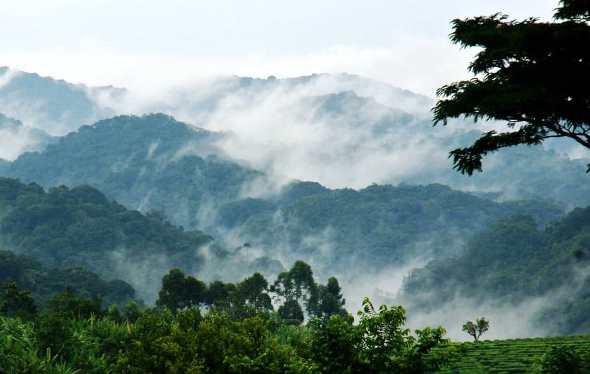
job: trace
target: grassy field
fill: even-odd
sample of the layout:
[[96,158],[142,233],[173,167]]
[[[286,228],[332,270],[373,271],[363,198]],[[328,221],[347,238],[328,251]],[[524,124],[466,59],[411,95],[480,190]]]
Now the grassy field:
[[455,343],[452,350],[456,351],[449,363],[440,373],[529,373],[547,351],[556,346],[573,346],[579,354],[590,352],[590,335],[582,336],[518,339],[483,341],[479,343]]

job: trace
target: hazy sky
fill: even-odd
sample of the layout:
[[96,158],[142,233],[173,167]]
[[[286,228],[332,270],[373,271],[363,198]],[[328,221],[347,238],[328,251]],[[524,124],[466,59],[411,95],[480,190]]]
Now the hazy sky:
[[519,18],[531,16],[549,18],[558,0],[419,0],[169,0],[165,1],[133,0],[0,0],[0,32],[3,37],[0,46],[0,64],[69,80],[94,84],[112,84],[153,89],[164,84],[184,82],[200,77],[221,74],[291,76],[323,72],[346,72],[364,75],[432,96],[435,88],[448,81],[464,77],[466,65],[472,52],[462,51],[449,43],[450,21],[454,18],[503,12]]

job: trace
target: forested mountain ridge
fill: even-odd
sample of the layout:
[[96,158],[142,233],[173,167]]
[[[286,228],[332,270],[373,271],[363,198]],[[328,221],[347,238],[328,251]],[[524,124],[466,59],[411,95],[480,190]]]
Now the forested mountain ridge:
[[452,303],[456,297],[481,302],[516,304],[535,298],[543,297],[547,299],[546,305],[535,317],[538,323],[552,333],[569,334],[587,332],[590,327],[590,306],[587,289],[590,282],[588,275],[590,268],[590,208],[577,208],[559,220],[542,229],[528,216],[511,217],[498,222],[476,235],[467,243],[465,251],[454,257],[436,259],[423,268],[415,271],[406,279],[402,292],[402,299],[415,310],[436,310],[447,303]]
[[[507,157],[502,154],[492,156],[486,164],[487,173],[469,178],[455,174],[450,170],[444,149],[463,146],[479,136],[480,132],[471,130],[471,124],[466,122],[452,131],[431,128],[429,111],[433,103],[432,99],[393,86],[350,74],[321,74],[292,78],[273,78],[227,77],[171,90],[161,97],[146,101],[132,91],[110,87],[88,87],[34,74],[3,68],[0,75],[0,110],[30,126],[44,129],[53,134],[63,135],[80,127],[119,114],[141,114],[153,112],[163,112],[216,132],[225,132],[226,140],[220,144],[229,158],[243,160],[251,167],[267,174],[278,173],[296,179],[317,181],[329,186],[362,188],[374,182],[381,184],[418,184],[441,183],[460,190],[498,192],[504,200],[542,197],[562,202],[569,207],[583,207],[590,202],[590,192],[584,171],[586,160],[576,160],[540,147],[534,153],[521,147],[516,149]],[[351,175],[333,172],[344,165],[349,165]],[[282,133],[297,133],[299,141],[280,137]],[[300,161],[310,164],[303,173],[295,165]],[[13,159],[27,149],[20,149],[3,158]],[[265,126],[275,138],[270,144],[263,139],[269,136]],[[370,168],[374,161],[384,165],[381,169]],[[562,146],[552,146],[559,151]]]
[[121,116],[99,122],[92,126],[85,126],[61,139],[41,153],[26,153],[12,164],[7,174],[25,181],[35,182],[47,187],[62,185],[74,186],[84,184],[93,186],[130,208],[145,211],[156,210],[162,212],[176,223],[188,227],[202,226],[199,220],[199,211],[203,206],[237,198],[246,184],[250,183],[263,174],[216,155],[215,141],[221,135],[189,126],[163,114],[153,114],[139,117],[131,116]]
[[[318,267],[336,265],[341,269],[348,269],[350,264],[358,261],[365,265],[380,268],[398,264],[415,255],[426,257],[436,254],[442,256],[453,254],[462,242],[474,233],[500,218],[517,214],[532,214],[542,225],[561,215],[561,207],[548,202],[528,201],[499,203],[440,185],[412,186],[374,185],[360,190],[327,188],[318,183],[306,182],[291,182],[277,192],[260,193],[271,178],[236,161],[228,160],[217,147],[217,142],[226,135],[195,128],[160,113],[142,116],[120,116],[88,126],[66,136],[40,153],[26,153],[10,164],[6,175],[47,187],[66,185],[73,187],[82,184],[90,185],[129,208],[148,212],[154,210],[161,212],[173,223],[188,228],[201,228],[213,235],[228,248],[241,247],[245,242],[263,258],[290,261],[302,257]],[[350,100],[349,95],[319,99],[322,105],[333,101]],[[274,269],[281,268],[275,261]]]
[[205,262],[199,254],[200,248],[211,243],[211,237],[199,231],[186,231],[170,224],[159,214],[142,215],[106,198],[102,193],[90,187],[83,186],[70,189],[64,186],[52,188],[46,192],[39,185],[33,184],[26,185],[12,179],[0,178],[0,238],[5,248],[31,257],[49,267],[85,267],[108,279],[122,279],[137,287],[142,298],[153,297],[161,275],[173,266],[195,272]]
[[350,189],[331,190],[314,183],[294,182],[286,187],[274,200],[248,199],[237,201],[221,207],[217,223],[231,230],[253,246],[265,248],[268,253],[284,251],[283,256],[300,256],[313,262],[313,256],[329,269],[332,265],[351,276],[356,265],[361,270],[366,266],[375,270],[400,263],[414,257],[445,256],[456,253],[462,242],[481,229],[503,217],[522,214],[532,214],[540,224],[547,224],[561,215],[561,209],[555,205],[538,201],[527,201],[499,203],[440,185],[414,186],[384,186],[374,185],[358,191]]
[[107,116],[113,116],[115,112],[100,105],[98,98],[117,97],[123,94],[124,90],[111,87],[88,87],[80,84],[76,85],[65,81],[41,76],[35,73],[28,73],[0,66],[0,112],[23,121],[25,125],[41,129],[53,135],[63,135],[78,128],[84,124],[92,123]]

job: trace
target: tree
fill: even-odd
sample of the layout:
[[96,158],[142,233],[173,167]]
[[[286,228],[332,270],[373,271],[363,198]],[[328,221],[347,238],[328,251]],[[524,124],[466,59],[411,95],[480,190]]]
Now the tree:
[[221,309],[228,309],[231,305],[231,296],[235,293],[236,289],[235,285],[231,283],[224,283],[220,281],[215,281],[211,283],[210,282],[205,300],[206,305],[210,307]]
[[180,269],[172,269],[169,273],[164,276],[162,280],[162,287],[159,293],[159,297],[156,303],[158,306],[168,308],[174,312],[181,309],[192,307],[197,307],[206,300],[207,288],[205,283],[190,276],[186,276]]
[[415,331],[416,336],[413,336],[410,329],[405,328],[406,312],[402,306],[396,306],[388,307],[382,304],[377,311],[370,300],[366,298],[363,301],[363,310],[358,312],[359,321],[358,326],[360,337],[360,358],[365,368],[360,372],[381,373],[412,373],[434,372],[441,363],[438,358],[430,359],[427,354],[435,347],[449,342],[444,337],[446,331],[441,327],[424,329]]
[[478,318],[475,322],[469,321],[463,325],[462,330],[466,332],[473,337],[475,342],[479,342],[479,337],[489,329],[489,321],[483,317],[482,318]]
[[522,144],[531,145],[539,144],[550,138],[568,138],[590,149],[590,51],[590,2],[586,0],[561,0],[556,12],[554,22],[541,22],[532,18],[521,21],[508,20],[507,15],[499,14],[490,16],[454,20],[451,40],[465,48],[470,47],[482,48],[468,69],[475,75],[471,80],[461,81],[444,86],[436,92],[440,99],[434,108],[434,123],[446,124],[449,119],[462,117],[477,120],[496,120],[505,122],[509,128],[501,132],[491,131],[485,133],[470,146],[450,151],[456,170],[470,175],[475,171],[482,171],[482,158],[493,151]]
[[275,283],[271,286],[270,290],[286,301],[296,300],[301,301],[309,315],[316,315],[318,306],[319,299],[318,287],[314,279],[311,267],[306,263],[302,261],[296,261],[292,268],[287,272],[283,272],[279,274]]
[[259,273],[255,273],[255,274],[247,278],[238,284],[236,293],[239,300],[240,305],[252,307],[257,311],[273,311],[272,302],[271,298],[267,292],[268,290],[268,283],[264,277]]
[[573,347],[562,346],[560,347],[552,347],[543,357],[540,363],[540,367],[538,371],[542,373],[553,374],[574,374],[587,372],[588,368],[587,364]]
[[334,277],[331,277],[325,286],[320,284],[319,289],[319,302],[317,310],[318,316],[325,318],[334,315],[346,316],[348,314],[344,307],[345,303],[338,280]]
[[304,314],[302,309],[298,301],[293,299],[285,301],[285,303],[279,307],[277,312],[280,317],[285,321],[290,324],[299,325],[304,322]]
[[20,290],[14,282],[10,282],[1,286],[0,291],[0,314],[9,317],[18,317],[22,319],[32,319],[37,313],[37,309],[30,292],[26,290]]

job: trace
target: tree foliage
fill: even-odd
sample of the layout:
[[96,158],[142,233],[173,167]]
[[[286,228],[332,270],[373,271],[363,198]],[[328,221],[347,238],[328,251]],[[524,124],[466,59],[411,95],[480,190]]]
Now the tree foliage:
[[510,20],[503,14],[454,20],[451,40],[465,48],[476,47],[480,49],[469,68],[474,75],[472,79],[453,83],[440,88],[437,93],[441,97],[434,109],[434,122],[446,124],[449,119],[463,117],[479,120],[496,120],[505,122],[510,130],[501,132],[491,131],[484,134],[470,146],[453,150],[450,154],[458,171],[469,174],[482,169],[482,159],[489,153],[504,148],[524,144],[530,145],[542,143],[546,139],[563,137],[573,140],[586,148],[590,148],[590,96],[587,89],[590,85],[590,51],[584,47],[590,44],[589,3],[584,0],[562,0],[556,12],[555,22],[542,22],[532,18],[521,21]]
[[479,342],[480,337],[489,330],[490,322],[483,317],[482,318],[478,318],[474,321],[468,321],[462,326],[462,330],[471,336],[472,336],[475,342]]

